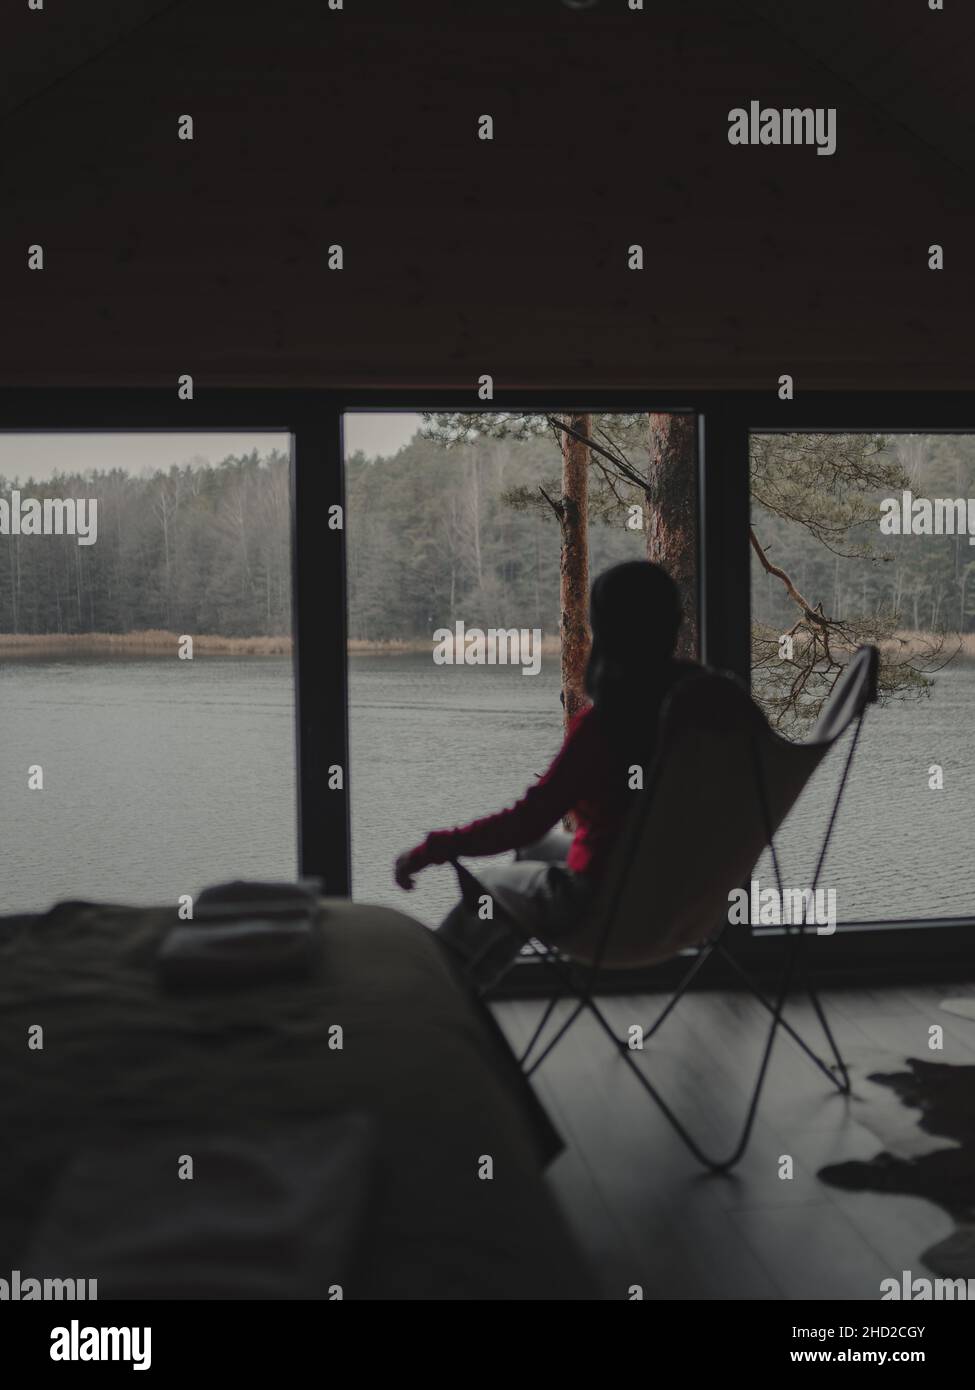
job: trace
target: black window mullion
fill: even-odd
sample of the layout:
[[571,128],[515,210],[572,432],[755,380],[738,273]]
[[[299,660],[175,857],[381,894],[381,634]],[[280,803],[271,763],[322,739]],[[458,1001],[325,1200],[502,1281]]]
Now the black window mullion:
[[699,485],[698,489],[699,603],[702,659],[707,665],[734,673],[750,684],[751,653],[750,554],[749,540],[750,516],[749,437],[746,417],[727,406],[714,406],[699,416]]
[[[329,410],[318,413],[313,422],[295,426],[292,458],[293,602],[297,759],[299,871],[304,876],[322,876],[329,896],[351,895],[350,859],[345,511],[340,414]],[[342,527],[330,526],[330,509],[341,507]],[[332,769],[341,769],[340,786],[329,786],[338,779]]]

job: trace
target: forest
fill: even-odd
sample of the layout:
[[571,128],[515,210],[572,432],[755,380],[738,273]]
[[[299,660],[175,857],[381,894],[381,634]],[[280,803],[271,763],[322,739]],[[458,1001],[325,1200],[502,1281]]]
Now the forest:
[[[117,469],[83,475],[63,474],[48,481],[0,477],[0,497],[18,486],[25,497],[86,497],[98,500],[98,543],[83,547],[70,535],[0,535],[0,633],[9,634],[129,633],[150,630],[242,636],[288,634],[291,624],[290,463],[283,454],[229,456],[216,465],[188,464],[142,476]],[[418,436],[391,459],[353,455],[347,462],[347,524],[350,638],[365,641],[429,641],[433,628],[462,616],[470,624],[538,627],[557,635],[559,618],[559,529],[542,514],[515,509],[504,500],[505,488],[544,478],[552,469],[552,446],[540,440],[451,451]],[[592,532],[593,563],[599,567],[642,553],[640,537],[615,524]]]
[[[547,506],[526,506],[521,497],[547,485],[558,491],[559,454],[550,438],[482,439],[445,449],[439,442],[417,435],[391,459],[370,459],[358,452],[347,461],[348,554],[350,637],[367,640],[428,639],[433,628],[462,619],[471,626],[540,627],[545,636],[557,636],[559,629],[560,533],[556,519]],[[590,566],[593,574],[620,560],[646,557],[643,533],[626,527],[626,513],[618,510],[607,520],[590,518]]]
[[0,535],[0,631],[6,634],[126,633],[150,630],[233,635],[287,634],[291,623],[290,522],[290,461],[282,453],[254,454],[231,456],[214,466],[196,462],[141,476],[118,468],[81,475],[65,473],[46,481],[0,478],[0,494],[7,496],[15,486],[29,497],[94,497],[98,503],[97,543],[83,547],[70,535]]
[[[211,465],[198,462],[142,475],[116,469],[38,481],[0,478],[0,496],[16,486],[31,497],[98,497],[98,544],[81,548],[72,536],[0,536],[0,631],[7,634],[124,633],[149,629],[234,636],[288,634],[291,617],[289,460],[283,455],[252,453]],[[558,446],[543,429],[449,439],[430,426],[389,458],[354,453],[347,461],[347,528],[350,638],[363,642],[427,642],[434,627],[461,619],[472,625],[540,627],[548,637],[559,633],[561,535],[554,505],[562,462]],[[756,627],[774,633],[792,629],[801,610],[779,570],[808,605],[834,622],[867,620],[891,631],[971,633],[975,628],[975,556],[965,537],[882,536],[878,526],[879,502],[903,483],[920,496],[975,496],[975,437],[758,436],[753,442],[753,604]],[[594,473],[587,509],[591,575],[617,560],[646,556],[650,501],[624,477],[607,480]],[[627,459],[635,458],[631,420]]]
[[[975,551],[965,535],[882,535],[879,528],[880,503],[886,496],[900,497],[901,484],[921,498],[975,498],[975,436],[928,435],[887,437],[874,455],[875,467],[884,477],[863,493],[863,515],[839,516],[829,535],[818,535],[804,523],[804,515],[834,520],[833,510],[847,502],[842,492],[817,499],[794,498],[775,512],[755,502],[751,519],[769,558],[780,560],[801,592],[820,602],[833,617],[892,615],[900,628],[917,632],[971,633],[975,628]],[[792,605],[783,585],[765,573],[754,555],[753,617],[777,626],[791,626]],[[786,454],[805,446],[803,436],[771,436],[775,449]],[[761,465],[753,448],[753,474]]]

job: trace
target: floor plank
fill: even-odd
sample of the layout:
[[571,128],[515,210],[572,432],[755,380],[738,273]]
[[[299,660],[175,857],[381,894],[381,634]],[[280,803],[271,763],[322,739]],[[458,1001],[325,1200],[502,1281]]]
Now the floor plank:
[[[939,1206],[919,1198],[839,1189],[817,1177],[823,1166],[852,1159],[868,1160],[884,1149],[906,1156],[947,1144],[917,1129],[918,1114],[870,1079],[871,1074],[901,1071],[910,1055],[951,1064],[970,1064],[975,1053],[975,1024],[943,1012],[940,999],[967,993],[965,987],[925,985],[910,989],[833,991],[822,996],[834,1034],[850,1068],[853,1095],[840,1096],[792,1040],[778,1036],[750,1146],[733,1174],[715,1177],[699,1168],[596,1023],[584,1015],[535,1075],[533,1084],[567,1142],[567,1151],[552,1167],[548,1178],[609,1298],[627,1298],[633,1284],[649,1299],[877,1299],[881,1279],[905,1269],[923,1270],[922,1252],[951,1232],[954,1222]],[[754,998],[739,992],[705,992],[689,994],[642,1051],[631,1052],[703,1146],[725,1152],[740,1125],[764,1042],[768,1014]],[[648,1024],[666,1000],[644,995],[600,1000],[604,1013],[620,1037],[633,1023]],[[542,1006],[535,1000],[494,1005],[502,1027],[516,1049],[526,1044]],[[790,1004],[789,1020],[825,1060],[830,1056],[809,1001]],[[928,1050],[928,1027],[934,1022],[944,1026],[944,1050]],[[792,1159],[792,1177],[784,1176],[783,1157]]]

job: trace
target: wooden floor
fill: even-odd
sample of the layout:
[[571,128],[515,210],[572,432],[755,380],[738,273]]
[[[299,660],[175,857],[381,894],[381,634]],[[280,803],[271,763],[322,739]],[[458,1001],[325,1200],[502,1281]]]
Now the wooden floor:
[[[903,1071],[906,1057],[949,1063],[975,1062],[975,1023],[941,1010],[940,1001],[975,991],[955,985],[826,993],[823,1002],[851,1069],[854,1097],[840,1097],[791,1040],[779,1034],[750,1148],[731,1176],[711,1176],[698,1167],[589,1016],[580,1020],[536,1075],[535,1088],[568,1146],[550,1169],[550,1181],[609,1298],[626,1299],[636,1283],[648,1299],[879,1299],[881,1280],[909,1268],[924,1275],[921,1252],[953,1232],[954,1222],[944,1210],[920,1198],[844,1191],[821,1182],[815,1174],[824,1164],[871,1157],[884,1149],[901,1155],[946,1147],[950,1141],[925,1135],[917,1127],[918,1113],[866,1078],[870,1073]],[[741,1118],[765,1034],[761,1008],[752,998],[734,993],[702,992],[686,997],[643,1053],[636,1053],[696,1136],[711,1148],[725,1149]],[[603,999],[602,1004],[618,1031],[652,1020],[662,1001],[645,996]],[[537,1001],[516,1001],[495,1005],[497,1017],[513,1046],[524,1045],[540,1012]],[[820,1048],[811,1009],[795,1005],[788,1016]],[[929,1051],[929,1026],[944,1027],[944,1051]],[[779,1177],[781,1155],[793,1156],[795,1176],[790,1182]]]

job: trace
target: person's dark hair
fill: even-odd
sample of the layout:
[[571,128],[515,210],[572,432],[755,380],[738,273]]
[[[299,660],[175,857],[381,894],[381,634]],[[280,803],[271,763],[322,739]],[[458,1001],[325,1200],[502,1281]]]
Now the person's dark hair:
[[649,561],[622,562],[601,574],[592,585],[590,608],[592,644],[584,685],[615,747],[635,752],[655,734],[652,713],[658,698],[659,681],[674,653],[682,618],[681,600],[676,584],[664,570]]

